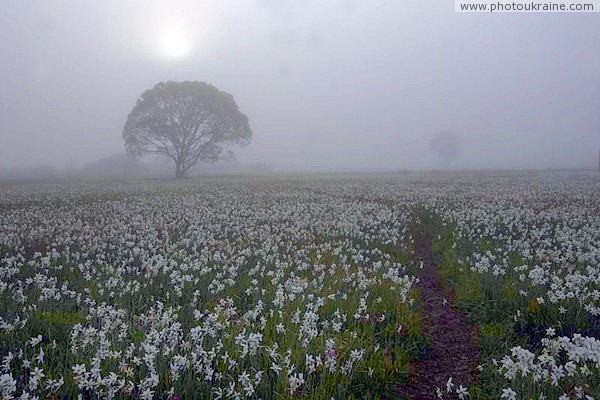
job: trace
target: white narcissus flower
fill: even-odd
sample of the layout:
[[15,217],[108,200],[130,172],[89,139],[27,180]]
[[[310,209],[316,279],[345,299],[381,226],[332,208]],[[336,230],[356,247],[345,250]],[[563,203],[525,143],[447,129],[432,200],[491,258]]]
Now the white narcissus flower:
[[36,337],[32,337],[30,340],[30,343],[31,347],[35,347],[36,346],[40,343],[41,343],[43,339],[41,334]]
[[284,323],[280,323],[276,325],[276,333],[279,334],[284,334],[285,332],[285,328],[283,324]]
[[304,377],[302,373],[296,373],[294,374],[289,376],[288,379],[288,390],[290,395],[291,395],[295,394],[300,387],[301,386],[305,383]]
[[462,385],[459,385],[456,389],[456,394],[460,397],[458,398],[462,400],[465,399],[469,395],[466,387]]
[[7,373],[0,376],[0,393],[2,398],[11,399],[14,394],[15,394],[16,390],[16,380],[14,380],[10,374]]
[[516,392],[511,388],[504,388],[506,389],[502,389],[502,393],[501,397],[502,399],[511,400],[516,400]]
[[45,358],[45,354],[42,347],[40,347],[40,350],[38,354],[35,358],[35,359],[39,365],[40,364],[44,363]]
[[442,400],[443,398],[443,394],[442,390],[438,387],[436,387],[436,394],[438,398],[438,399]]
[[453,387],[455,386],[452,382],[452,377],[449,377],[449,378],[446,383],[446,392],[449,393],[451,392]]

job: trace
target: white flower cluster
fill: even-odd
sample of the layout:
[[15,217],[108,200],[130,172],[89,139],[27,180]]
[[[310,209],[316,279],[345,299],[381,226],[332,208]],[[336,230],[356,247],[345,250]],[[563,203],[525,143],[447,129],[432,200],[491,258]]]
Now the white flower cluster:
[[[505,355],[499,363],[494,360],[499,367],[499,371],[507,379],[514,382],[521,378],[527,382],[532,382],[537,385],[539,392],[543,394],[544,384],[562,388],[565,383],[583,381],[600,368],[600,341],[594,338],[585,337],[575,333],[572,338],[566,337],[547,337],[542,340],[543,348],[540,354],[536,355],[530,351],[521,347],[512,347],[510,355]],[[503,397],[515,398],[516,392],[511,388],[506,388]],[[574,386],[580,388],[580,397],[589,400],[593,400],[592,396],[585,393],[583,386]],[[553,330],[549,329],[549,335],[553,334]]]
[[483,177],[481,181],[463,176],[456,177],[452,183],[460,186],[461,190],[449,191],[441,190],[442,185],[436,181],[431,186],[431,209],[443,217],[446,224],[456,226],[456,236],[457,254],[461,265],[481,274],[499,277],[517,276],[517,294],[525,298],[546,300],[550,306],[583,311],[600,317],[600,218],[599,205],[600,181],[584,173],[563,175],[552,174],[535,176],[511,174],[507,176]]
[[339,378],[366,369],[362,363],[379,350],[361,327],[373,321],[351,319],[358,307],[363,317],[378,310],[382,321],[386,306],[392,309],[406,300],[414,279],[394,254],[408,251],[409,196],[400,190],[405,184],[365,179],[345,181],[295,180],[252,180],[208,181],[23,185],[6,186],[0,194],[0,330],[17,338],[10,358],[4,358],[0,387],[2,398],[50,395],[151,398],[190,395],[189,389],[217,398],[252,397],[278,383],[290,395],[311,391],[306,382],[323,380],[326,374]]

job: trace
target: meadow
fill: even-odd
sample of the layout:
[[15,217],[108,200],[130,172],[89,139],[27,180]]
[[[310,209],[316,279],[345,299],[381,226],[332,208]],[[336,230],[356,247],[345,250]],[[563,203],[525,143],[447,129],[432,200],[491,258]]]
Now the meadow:
[[360,399],[366,398],[463,399],[600,399],[600,174],[574,170],[570,172],[443,173],[225,178],[192,178],[184,180],[46,183],[13,182],[0,184],[0,399]]

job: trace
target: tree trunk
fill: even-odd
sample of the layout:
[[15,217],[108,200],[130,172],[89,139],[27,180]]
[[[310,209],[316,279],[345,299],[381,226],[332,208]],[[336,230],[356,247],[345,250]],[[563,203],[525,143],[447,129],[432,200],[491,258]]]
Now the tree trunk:
[[175,177],[176,179],[180,179],[182,178],[184,173],[183,174],[181,163],[180,161],[176,161],[176,166]]

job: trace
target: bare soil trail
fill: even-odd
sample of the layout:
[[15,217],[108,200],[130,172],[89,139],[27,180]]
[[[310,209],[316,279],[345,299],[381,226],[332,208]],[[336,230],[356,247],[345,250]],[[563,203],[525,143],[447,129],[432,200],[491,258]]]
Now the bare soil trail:
[[[480,362],[479,341],[479,327],[468,323],[467,315],[453,310],[455,302],[454,291],[444,289],[438,266],[433,263],[432,242],[432,233],[430,228],[420,223],[413,223],[411,230],[419,260],[423,263],[418,284],[420,299],[420,336],[430,337],[432,344],[431,352],[425,352],[419,359],[410,362],[408,383],[399,385],[397,390],[398,396],[418,400],[438,399],[437,388],[443,391],[443,399],[456,398],[456,386],[479,385],[479,372],[477,368]],[[446,383],[451,376],[454,386],[450,393],[446,393]]]

